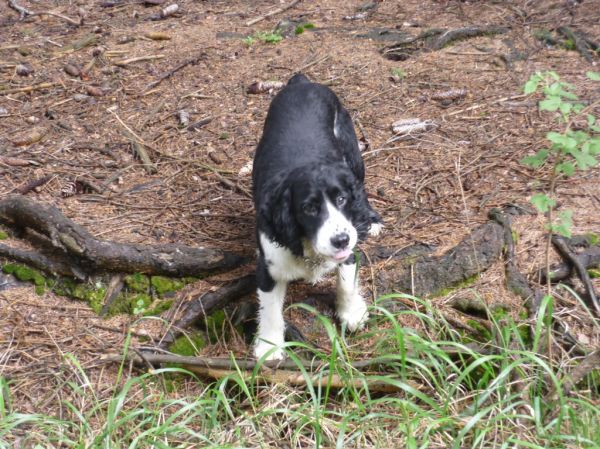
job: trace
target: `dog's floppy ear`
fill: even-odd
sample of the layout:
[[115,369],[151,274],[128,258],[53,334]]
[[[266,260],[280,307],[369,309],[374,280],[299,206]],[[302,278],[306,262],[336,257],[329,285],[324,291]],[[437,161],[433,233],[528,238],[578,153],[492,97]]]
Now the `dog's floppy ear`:
[[269,237],[277,243],[290,249],[294,255],[301,257],[303,254],[303,248],[298,224],[294,214],[291,187],[287,181],[287,176],[282,176],[269,184],[269,188],[265,189],[266,193],[266,199],[260,207],[258,213],[260,221],[259,226],[265,229]]

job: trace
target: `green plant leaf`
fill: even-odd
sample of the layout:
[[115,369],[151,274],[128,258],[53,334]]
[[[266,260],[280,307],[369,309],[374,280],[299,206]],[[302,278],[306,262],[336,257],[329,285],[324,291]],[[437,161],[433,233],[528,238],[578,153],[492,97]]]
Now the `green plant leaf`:
[[566,210],[558,213],[558,218],[556,222],[550,226],[551,231],[555,233],[559,234],[565,237],[570,238],[572,235],[571,229],[573,224],[572,217],[572,210]]
[[567,176],[571,176],[574,174],[575,170],[575,166],[571,162],[567,161],[561,163],[556,166],[556,172],[559,173],[563,173]]
[[592,71],[588,71],[586,74],[586,76],[590,79],[594,81],[600,81],[600,73]]
[[548,96],[559,96],[562,92],[562,84],[558,82],[556,82],[544,88],[544,93]]
[[571,105],[573,104],[563,102],[559,105],[559,109],[562,114],[566,115],[570,114],[571,111],[573,106]]
[[590,155],[595,156],[599,154],[600,154],[600,138],[593,138],[584,144],[585,148]]
[[597,161],[595,157],[578,149],[574,149],[570,152],[575,159],[579,168],[582,170],[585,170],[596,165]]
[[565,90],[561,90],[558,95],[569,100],[573,100],[574,101],[579,99],[579,97],[575,94],[571,92]]
[[562,134],[553,131],[546,133],[546,138],[555,144],[564,152],[568,152],[575,148],[577,144],[577,140],[568,135]]
[[546,161],[548,157],[549,153],[549,149],[543,149],[539,151],[533,156],[527,156],[521,159],[520,163],[529,166],[533,168],[538,168],[542,166]]
[[544,194],[536,194],[531,197],[530,201],[536,208],[539,212],[544,213],[548,212],[552,208],[556,205],[556,201]]
[[594,115],[590,114],[587,115],[587,120],[588,126],[593,126],[596,121],[596,117]]
[[542,78],[538,73],[531,75],[531,76],[524,86],[524,93],[528,95],[533,93],[537,90]]
[[546,110],[547,111],[553,112],[557,110],[562,102],[561,98],[558,96],[551,96],[546,98],[546,99],[539,102],[539,109],[542,111]]

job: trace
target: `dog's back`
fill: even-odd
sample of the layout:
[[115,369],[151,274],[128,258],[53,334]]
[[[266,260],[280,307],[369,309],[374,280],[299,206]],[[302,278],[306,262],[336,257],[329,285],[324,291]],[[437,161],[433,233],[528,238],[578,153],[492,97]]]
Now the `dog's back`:
[[360,181],[364,178],[364,168],[359,152],[356,138],[350,117],[333,92],[326,86],[311,82],[302,74],[297,74],[290,79],[284,89],[273,99],[266,118],[262,137],[255,153],[253,177],[254,188],[259,189],[283,168],[287,170],[320,160],[325,163],[330,160],[345,160]]

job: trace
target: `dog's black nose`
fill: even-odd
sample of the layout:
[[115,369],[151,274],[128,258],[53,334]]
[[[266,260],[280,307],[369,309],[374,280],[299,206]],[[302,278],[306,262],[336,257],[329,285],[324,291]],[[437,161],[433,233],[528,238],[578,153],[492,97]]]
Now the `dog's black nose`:
[[349,235],[346,233],[341,233],[336,235],[331,238],[331,243],[334,247],[338,249],[342,249],[348,246],[350,239]]

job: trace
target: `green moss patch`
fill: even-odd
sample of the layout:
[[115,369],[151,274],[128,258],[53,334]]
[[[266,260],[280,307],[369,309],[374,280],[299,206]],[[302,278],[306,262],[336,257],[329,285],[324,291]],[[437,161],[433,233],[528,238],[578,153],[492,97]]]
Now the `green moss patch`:
[[46,279],[41,272],[35,269],[23,265],[17,264],[9,263],[2,266],[2,271],[8,274],[11,274],[20,281],[25,282],[30,282],[34,284],[36,293],[40,295],[44,293],[46,286]]
[[479,279],[479,275],[476,274],[468,278],[453,285],[453,286],[441,289],[437,292],[430,296],[434,297],[443,297],[458,289],[468,287],[472,285]]
[[150,283],[156,294],[161,295],[179,290],[184,287],[186,283],[185,279],[170,278],[161,276],[152,276],[150,279]]
[[124,282],[128,290],[141,293],[148,293],[150,286],[150,280],[148,276],[140,273],[134,273],[136,274],[129,275],[124,278]]
[[4,240],[8,238],[8,234],[5,232],[1,230],[0,231],[0,240]]
[[194,333],[184,336],[178,338],[170,345],[169,350],[174,353],[179,355],[186,356],[193,356],[197,355],[198,351],[206,346],[206,340],[203,334],[199,332],[194,332]]
[[[125,314],[149,316],[156,316],[169,309],[173,303],[172,299],[163,297],[179,290],[189,283],[194,282],[198,279],[193,277],[179,278],[170,278],[162,276],[149,276],[139,273],[125,276],[123,290],[114,300],[106,312],[106,316]],[[94,283],[88,282],[81,282],[71,278],[46,278],[40,271],[21,264],[7,263],[2,266],[2,271],[12,275],[20,281],[34,284],[36,293],[42,294],[48,289],[59,295],[86,302],[98,315],[103,307],[106,294],[106,282],[101,280]],[[211,329],[221,329],[223,319],[211,319]]]

